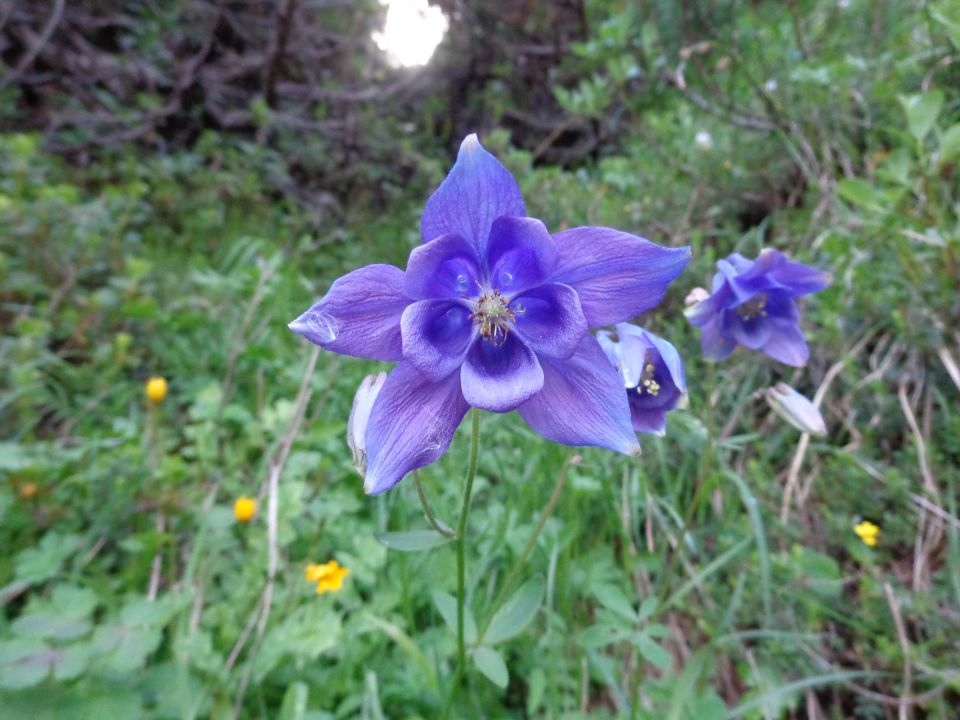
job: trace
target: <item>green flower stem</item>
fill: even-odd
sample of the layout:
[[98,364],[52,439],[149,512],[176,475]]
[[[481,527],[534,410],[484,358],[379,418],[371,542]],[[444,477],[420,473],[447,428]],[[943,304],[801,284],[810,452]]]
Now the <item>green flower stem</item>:
[[447,717],[457,690],[466,671],[466,651],[464,614],[465,600],[465,535],[470,503],[477,465],[479,446],[479,410],[471,410],[472,421],[472,435],[470,455],[463,499],[455,539],[457,558],[457,629],[458,651],[456,670],[441,718]]
[[682,552],[684,540],[691,528],[693,518],[710,484],[706,480],[711,476],[714,451],[714,428],[713,405],[710,397],[715,385],[716,368],[714,362],[708,362],[707,379],[705,397],[705,421],[707,436],[697,477],[693,496],[686,510],[676,547],[668,551],[657,607],[657,614],[663,606],[669,592],[671,575],[677,556]]
[[415,485],[422,508],[429,523],[437,532],[447,537],[453,538],[456,537],[456,532],[445,523],[434,515],[423,487],[419,471],[414,469],[413,475]]

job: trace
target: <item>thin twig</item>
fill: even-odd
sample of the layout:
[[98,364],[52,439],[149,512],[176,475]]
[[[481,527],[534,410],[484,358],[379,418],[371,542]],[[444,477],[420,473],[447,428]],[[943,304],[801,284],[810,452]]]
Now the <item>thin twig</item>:
[[[308,360],[295,403],[294,409],[285,432],[270,464],[268,472],[268,509],[267,514],[268,536],[268,565],[267,582],[263,592],[255,643],[249,659],[255,655],[263,639],[273,601],[276,574],[279,563],[278,522],[278,509],[279,479],[284,468],[294,441],[299,433],[308,401],[312,392],[311,382],[319,355],[320,350],[319,346],[314,346]],[[249,680],[252,664],[248,663],[245,673],[240,683],[235,701],[235,715],[239,711]]]
[[902,649],[904,658],[901,693],[898,715],[899,720],[908,720],[910,704],[908,700],[912,695],[912,667],[910,657],[910,645],[898,604],[894,596],[892,588],[889,582],[884,582],[883,586],[886,597],[894,622],[898,639]]

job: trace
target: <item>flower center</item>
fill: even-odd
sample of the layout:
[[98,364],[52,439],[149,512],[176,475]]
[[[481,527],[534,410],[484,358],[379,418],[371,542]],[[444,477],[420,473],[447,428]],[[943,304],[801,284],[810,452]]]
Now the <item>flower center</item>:
[[746,302],[736,308],[736,312],[745,320],[751,320],[757,317],[765,317],[767,314],[765,307],[767,300],[767,293],[759,293]]
[[652,396],[658,396],[660,389],[660,384],[654,379],[655,367],[651,361],[650,352],[645,357],[645,367],[640,382],[637,387],[638,394],[642,395],[644,390]]
[[510,328],[515,324],[517,312],[523,314],[523,308],[517,307],[516,312],[509,307],[509,301],[503,296],[499,290],[495,289],[482,295],[474,301],[475,305],[470,317],[474,324],[480,327],[480,334],[483,339],[489,341],[498,346],[502,346],[506,341]]

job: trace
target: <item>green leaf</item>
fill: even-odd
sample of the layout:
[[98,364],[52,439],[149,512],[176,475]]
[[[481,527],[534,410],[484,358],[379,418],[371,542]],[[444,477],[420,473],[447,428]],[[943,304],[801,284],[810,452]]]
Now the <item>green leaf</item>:
[[537,577],[530,580],[523,586],[495,613],[485,634],[483,640],[488,644],[493,645],[511,638],[523,631],[533,620],[543,598],[545,587],[545,583],[542,577]]
[[415,552],[429,550],[449,543],[453,539],[434,530],[420,530],[416,531],[394,532],[377,533],[375,536],[378,541],[390,549],[406,552]]
[[528,678],[528,690],[526,703],[527,715],[532,717],[540,707],[543,701],[546,687],[546,676],[544,670],[539,667],[535,667],[530,674]]
[[98,604],[97,596],[92,590],[71,585],[59,584],[52,590],[51,603],[59,615],[70,618],[88,618]]
[[[437,590],[432,593],[433,600],[445,623],[453,634],[457,635],[457,599],[448,593]],[[477,629],[475,620],[470,608],[465,605],[464,610],[464,627],[465,643],[475,644],[477,636]]]
[[662,670],[668,670],[672,665],[672,656],[664,648],[645,633],[638,633],[635,638],[635,645],[642,656],[649,662],[656,667]]
[[869,209],[885,212],[886,199],[883,194],[878,191],[868,182],[860,178],[851,178],[840,181],[837,185],[837,192],[840,197],[850,203]]
[[641,623],[651,617],[656,611],[658,604],[658,600],[655,595],[651,595],[644,599],[640,606],[638,613],[638,619]]
[[907,119],[909,130],[917,141],[922,141],[933,127],[944,103],[944,94],[939,90],[934,90],[919,94],[897,96],[904,109]]
[[951,162],[960,157],[960,123],[954,125],[944,132],[940,139],[939,154],[938,162],[941,167]]
[[309,694],[308,686],[302,682],[294,682],[288,686],[281,707],[279,716],[280,720],[303,720],[307,709],[307,705]]
[[84,636],[90,629],[90,624],[86,620],[60,616],[41,611],[20,616],[12,623],[11,628],[15,634],[25,637],[32,637],[65,641]]
[[727,716],[727,710],[725,705],[721,698],[711,691],[706,692],[708,693],[699,698],[693,703],[689,716],[691,720],[726,720]]
[[401,628],[379,617],[366,613],[363,617],[369,622],[379,628],[386,634],[419,665],[422,675],[427,681],[429,688],[436,694],[439,690],[439,685],[433,665],[416,644]]
[[602,605],[613,612],[632,622],[636,622],[638,617],[630,601],[619,587],[605,583],[600,583],[594,589],[594,594]]
[[30,687],[37,684],[46,678],[50,671],[51,665],[51,649],[43,643],[31,638],[24,638],[0,643],[0,687],[8,689],[20,689]]
[[580,632],[577,637],[577,643],[586,650],[591,650],[625,640],[630,637],[631,633],[628,628],[618,625],[613,625],[606,623],[598,623]]
[[79,547],[79,537],[75,535],[63,536],[55,532],[45,534],[38,546],[25,549],[16,556],[16,571],[17,579],[27,580],[31,582],[38,582],[46,579],[56,574],[64,563]]
[[502,689],[506,688],[509,681],[509,674],[506,666],[500,654],[495,650],[486,646],[477,647],[473,654],[473,660],[480,672],[495,684]]

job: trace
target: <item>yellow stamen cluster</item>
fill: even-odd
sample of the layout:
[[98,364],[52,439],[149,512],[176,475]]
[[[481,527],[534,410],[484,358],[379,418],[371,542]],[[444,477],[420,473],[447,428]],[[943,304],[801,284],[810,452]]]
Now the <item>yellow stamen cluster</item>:
[[765,307],[768,297],[766,293],[759,293],[746,302],[736,308],[736,312],[745,320],[751,320],[757,317],[765,317],[767,314]]
[[[516,321],[516,311],[509,309],[509,302],[498,289],[491,292],[483,295],[475,302],[475,307],[470,317],[474,324],[480,326],[480,334],[482,338],[495,344],[501,346],[505,343],[510,329]],[[523,313],[524,309],[518,306],[517,312]]]
[[349,573],[349,569],[342,567],[335,559],[322,564],[307,564],[305,571],[305,581],[317,584],[316,591],[319,595],[327,592],[340,590],[342,586],[343,580]]
[[257,505],[256,499],[245,496],[241,496],[235,501],[234,508],[234,514],[237,521],[241,523],[246,523],[250,522],[256,513]]
[[637,392],[642,395],[645,389],[650,395],[655,396],[659,395],[660,387],[659,383],[654,380],[655,366],[648,361],[645,366],[643,375],[640,383],[637,388]]
[[145,393],[149,401],[154,404],[160,404],[164,399],[168,390],[168,385],[165,378],[157,376],[158,377],[151,377],[147,382],[145,386]]
[[854,526],[854,532],[861,540],[865,544],[870,547],[875,547],[878,542],[878,536],[881,529],[875,524],[866,520]]

